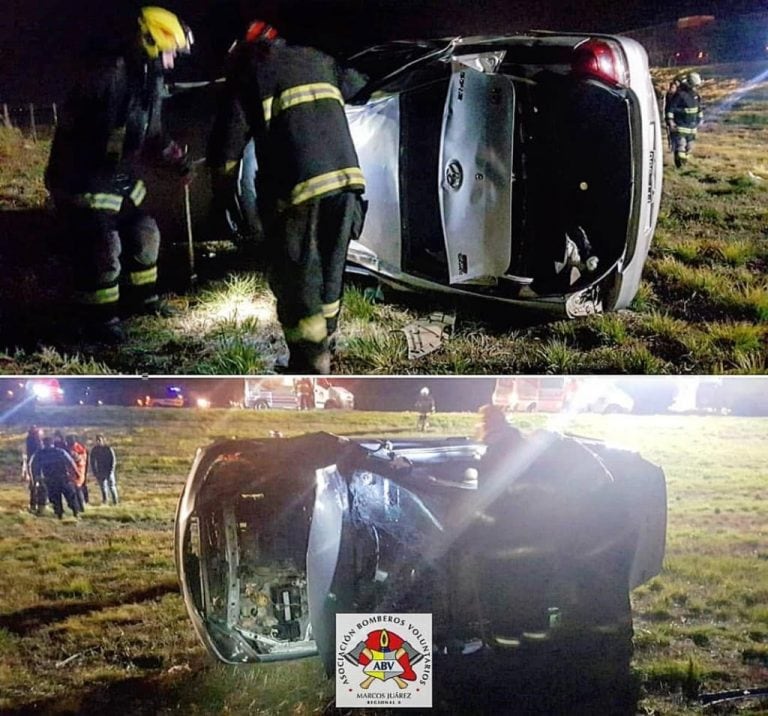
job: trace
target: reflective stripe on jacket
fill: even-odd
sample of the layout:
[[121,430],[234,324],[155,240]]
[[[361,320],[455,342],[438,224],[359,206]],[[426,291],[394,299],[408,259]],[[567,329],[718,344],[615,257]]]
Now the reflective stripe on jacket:
[[666,121],[675,123],[677,131],[681,134],[696,135],[696,129],[703,119],[703,110],[699,95],[683,84],[669,100],[665,114]]
[[257,191],[261,208],[268,213],[343,190],[363,191],[365,186],[344,110],[344,99],[358,90],[363,78],[352,72],[345,74],[331,57],[313,48],[293,46],[277,41],[272,43],[243,43],[233,54],[233,69],[228,78],[224,105],[215,123],[208,149],[208,164],[214,167],[223,167],[229,162],[238,160],[249,138],[254,137],[258,164]]
[[[89,66],[82,72],[61,108],[45,175],[46,186],[53,191],[77,194],[102,192],[117,173],[132,174],[134,161],[148,140],[163,146],[166,139],[162,136],[161,113],[164,85],[161,68],[155,63],[147,65],[132,62],[120,55],[105,55],[97,58],[89,58]],[[109,202],[93,208],[114,210]]]
[[[86,192],[72,195],[68,197],[75,206],[82,208],[86,208],[114,213],[119,213],[122,207],[125,196],[131,200],[136,207],[140,206],[146,196],[147,190],[143,181],[139,179],[134,182],[130,190],[124,195],[120,193],[106,192]],[[63,198],[68,198],[65,193],[58,194]]]

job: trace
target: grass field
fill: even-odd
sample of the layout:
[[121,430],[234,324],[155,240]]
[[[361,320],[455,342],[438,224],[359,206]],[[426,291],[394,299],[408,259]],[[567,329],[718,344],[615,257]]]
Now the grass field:
[[[291,664],[232,668],[212,663],[195,640],[178,592],[172,560],[172,529],[175,504],[196,446],[221,436],[260,437],[277,428],[288,436],[318,429],[369,435],[410,434],[416,421],[413,413],[309,413],[98,408],[56,409],[37,413],[35,423],[76,433],[91,443],[96,431],[106,431],[117,451],[122,504],[116,507],[91,506],[81,521],[36,518],[26,512],[27,494],[17,479],[26,421],[0,429],[0,652],[0,711],[12,713],[223,713],[306,714],[322,711],[332,698],[333,686],[324,678],[317,658]],[[768,419],[688,416],[611,416],[578,416],[564,428],[636,449],[666,470],[669,494],[668,550],[663,574],[634,592],[635,638],[634,674],[640,686],[639,712],[646,714],[698,713],[695,696],[701,692],[768,684],[768,440]],[[469,434],[476,420],[472,414],[437,414],[431,434]],[[541,426],[547,417],[538,415],[514,419],[522,427]],[[708,713],[728,713],[756,706],[747,702]]]
[[[489,322],[487,309],[394,295],[386,303],[374,300],[360,285],[347,288],[335,372],[364,374],[455,373],[764,373],[768,351],[768,238],[766,234],[768,190],[768,82],[749,83],[767,68],[764,63],[701,67],[704,83],[701,90],[710,120],[702,130],[690,168],[677,172],[665,156],[665,184],[658,228],[640,291],[629,311],[533,327]],[[46,142],[32,143],[15,132],[0,128],[0,227],[29,262],[30,270],[0,277],[0,293],[6,313],[6,352],[0,355],[0,368],[6,372],[121,373],[261,373],[272,370],[276,359],[285,349],[269,290],[241,258],[213,264],[201,288],[172,298],[181,315],[167,319],[133,319],[127,323],[130,341],[118,350],[85,345],[73,336],[61,298],[67,283],[66,260],[60,255],[43,256],[46,218],[39,213],[45,197],[41,176],[47,150]],[[433,354],[409,361],[402,327],[436,309],[456,312],[455,335]],[[654,73],[660,93],[675,70],[660,70]]]

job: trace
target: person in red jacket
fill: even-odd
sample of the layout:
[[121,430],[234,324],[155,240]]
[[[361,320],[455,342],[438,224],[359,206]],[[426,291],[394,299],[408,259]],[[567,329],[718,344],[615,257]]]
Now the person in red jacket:
[[269,284],[277,299],[277,312],[289,350],[288,372],[320,374],[330,373],[330,350],[340,311],[347,246],[362,231],[364,204],[361,197],[365,183],[344,111],[344,102],[363,89],[365,78],[352,70],[343,70],[334,59],[319,50],[286,43],[271,25],[258,19],[251,24],[244,39],[230,51],[230,67],[223,101],[210,137],[207,159],[212,172],[215,212],[227,203],[240,158],[250,139],[254,141],[258,168],[256,183],[259,211],[265,234]]
[[84,445],[78,442],[74,435],[68,435],[66,439],[66,449],[74,462],[76,467],[76,471],[73,477],[73,486],[78,504],[78,508],[79,512],[83,512],[88,499],[86,480],[87,476],[88,452]]

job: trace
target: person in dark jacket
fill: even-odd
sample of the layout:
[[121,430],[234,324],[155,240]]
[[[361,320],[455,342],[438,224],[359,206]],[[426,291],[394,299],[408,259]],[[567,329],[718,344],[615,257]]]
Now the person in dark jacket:
[[148,159],[186,176],[190,166],[185,152],[165,135],[162,128],[161,107],[164,90],[163,73],[173,67],[176,53],[190,51],[192,34],[174,14],[160,7],[143,7],[138,18],[138,33],[125,48],[96,50],[88,55],[88,64],[62,107],[51,150],[45,178],[63,225],[74,269],[75,302],[82,316],[84,329],[88,337],[107,342],[118,342],[125,337],[119,322],[119,312],[156,313],[165,311],[156,292],[157,266],[160,238],[156,222],[141,209],[147,190],[140,176],[142,162]]
[[25,439],[25,450],[27,458],[31,460],[32,456],[43,446],[42,439],[42,431],[37,425],[31,425]]
[[671,140],[675,164],[678,169],[685,166],[692,152],[693,144],[696,139],[698,128],[703,120],[703,107],[697,89],[702,83],[700,75],[696,72],[691,72],[679,78],[677,88],[672,95],[668,95],[665,111],[665,118]]
[[330,343],[337,326],[343,287],[343,272],[348,244],[362,229],[364,206],[361,196],[365,186],[344,110],[344,102],[364,87],[364,77],[350,70],[343,71],[333,58],[316,49],[288,44],[264,21],[252,22],[244,40],[233,47],[223,102],[213,127],[207,154],[212,176],[215,200],[214,209],[221,211],[233,186],[239,160],[250,139],[254,140],[258,169],[256,181],[259,212],[264,227],[269,283],[277,299],[277,312],[290,353],[289,372],[323,374],[330,372]]
[[63,518],[63,497],[76,519],[80,512],[74,485],[77,468],[69,454],[63,449],[54,447],[51,437],[43,437],[43,448],[37,451],[31,461],[30,470],[34,479],[44,479],[48,495],[56,515],[59,519]]
[[35,479],[31,472],[30,465],[33,457],[43,446],[43,438],[42,431],[37,425],[31,425],[25,440],[25,451],[23,465],[23,478],[27,483],[29,490],[30,504],[29,511],[35,514],[41,514],[44,509],[47,502],[47,495],[44,481],[41,479]]
[[119,500],[115,474],[116,458],[113,448],[107,444],[104,435],[99,434],[96,439],[96,443],[90,451],[90,467],[100,486],[102,495],[102,504],[107,504],[109,499],[113,505],[118,504]]

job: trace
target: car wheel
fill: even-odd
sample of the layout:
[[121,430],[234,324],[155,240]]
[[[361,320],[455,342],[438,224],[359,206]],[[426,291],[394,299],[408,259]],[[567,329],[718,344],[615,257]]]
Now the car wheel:
[[258,400],[255,404],[254,409],[257,410],[266,410],[270,407],[267,401],[263,400]]
[[525,412],[529,413],[533,413],[536,411],[536,407],[537,407],[535,403],[531,403],[526,407],[526,411]]
[[330,400],[325,403],[324,409],[329,410],[335,410],[340,409],[340,406],[336,400]]
[[616,414],[625,413],[624,409],[620,406],[616,404],[609,404],[603,412],[606,414]]

